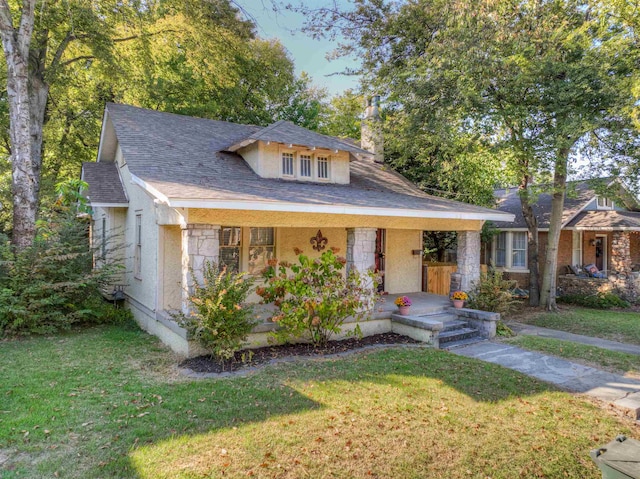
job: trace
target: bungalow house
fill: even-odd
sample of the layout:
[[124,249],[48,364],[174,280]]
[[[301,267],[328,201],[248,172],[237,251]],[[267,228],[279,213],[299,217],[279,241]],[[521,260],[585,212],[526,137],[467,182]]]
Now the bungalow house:
[[380,135],[370,130],[379,119],[376,104],[369,105],[363,133],[364,149],[337,138],[321,135],[281,120],[265,128],[159,112],[110,102],[105,109],[97,161],[83,164],[82,177],[89,185],[87,196],[92,209],[92,235],[95,243],[105,242],[112,232],[121,232],[119,254],[123,254],[126,271],[122,284],[127,303],[140,325],[185,354],[191,354],[175,342],[184,333],[170,320],[169,311],[188,310],[190,272],[201,275],[204,260],[221,263],[257,275],[271,258],[295,261],[297,248],[312,256],[320,255],[323,248],[336,247],[347,260],[347,267],[363,271],[374,267],[384,272],[384,290],[392,294],[420,292],[421,288],[422,230],[458,231],[458,264],[464,290],[480,275],[480,231],[485,220],[509,221],[514,215],[427,195],[402,177],[380,163]]
[[[558,254],[558,278],[574,275],[577,269],[587,265],[595,265],[603,278],[616,281],[635,277],[634,272],[640,269],[640,208],[634,197],[620,185],[615,197],[599,195],[595,186],[600,182],[610,190],[620,183],[607,179],[570,182],[565,200]],[[517,188],[495,190],[497,210],[514,214],[515,221],[499,221],[494,223],[499,230],[489,247],[487,258],[492,265],[503,271],[508,279],[516,280],[520,287],[527,288],[529,283],[527,227],[522,211]],[[551,209],[551,194],[541,194],[533,207],[539,226],[539,242],[541,267],[544,261]]]

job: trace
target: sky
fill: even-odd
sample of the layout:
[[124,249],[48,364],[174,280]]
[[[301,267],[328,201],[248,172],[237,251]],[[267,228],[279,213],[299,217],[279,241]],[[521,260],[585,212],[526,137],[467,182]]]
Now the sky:
[[[278,38],[288,51],[295,63],[296,75],[304,71],[308,73],[316,86],[326,88],[330,95],[340,94],[348,88],[357,89],[358,81],[357,77],[334,74],[354,65],[354,59],[342,58],[330,61],[325,58],[338,44],[329,40],[314,40],[302,31],[304,20],[303,15],[279,8],[277,12],[273,11],[272,0],[236,0],[236,4],[240,5],[252,18],[257,24],[258,35],[263,38]],[[348,5],[348,0],[337,0],[338,4]],[[312,0],[311,5],[320,5],[320,0]]]

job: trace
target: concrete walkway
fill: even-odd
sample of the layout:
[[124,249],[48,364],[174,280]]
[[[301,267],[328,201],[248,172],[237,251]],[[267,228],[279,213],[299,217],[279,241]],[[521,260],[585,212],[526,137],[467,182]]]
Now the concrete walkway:
[[526,350],[505,344],[489,342],[483,342],[451,350],[455,354],[497,364],[505,367],[553,384],[565,390],[582,393],[611,404],[636,420],[640,418],[640,381],[575,363],[552,356]]
[[521,323],[513,322],[509,322],[508,325],[512,330],[520,335],[529,335],[555,339],[579,343],[598,347],[604,349],[625,353],[640,355],[640,346],[581,335]]

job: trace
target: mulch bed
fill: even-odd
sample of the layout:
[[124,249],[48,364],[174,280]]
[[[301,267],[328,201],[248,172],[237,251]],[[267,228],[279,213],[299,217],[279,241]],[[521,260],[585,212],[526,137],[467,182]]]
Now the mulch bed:
[[208,355],[188,359],[180,363],[180,367],[189,369],[197,373],[215,373],[230,372],[267,363],[273,360],[297,356],[318,357],[356,350],[367,346],[378,345],[415,344],[420,342],[408,337],[393,333],[384,333],[361,338],[350,338],[342,340],[330,341],[325,347],[317,348],[310,344],[288,344],[264,347],[250,350],[251,354],[246,350],[236,352],[234,358],[222,362]]

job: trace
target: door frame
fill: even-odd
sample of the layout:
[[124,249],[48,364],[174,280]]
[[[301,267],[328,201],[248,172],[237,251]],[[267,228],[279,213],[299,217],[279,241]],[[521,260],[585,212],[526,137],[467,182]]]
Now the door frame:
[[[603,264],[602,271],[608,271],[608,234],[595,234],[596,244],[599,238],[602,240],[602,266]],[[596,260],[597,262],[597,257]]]

